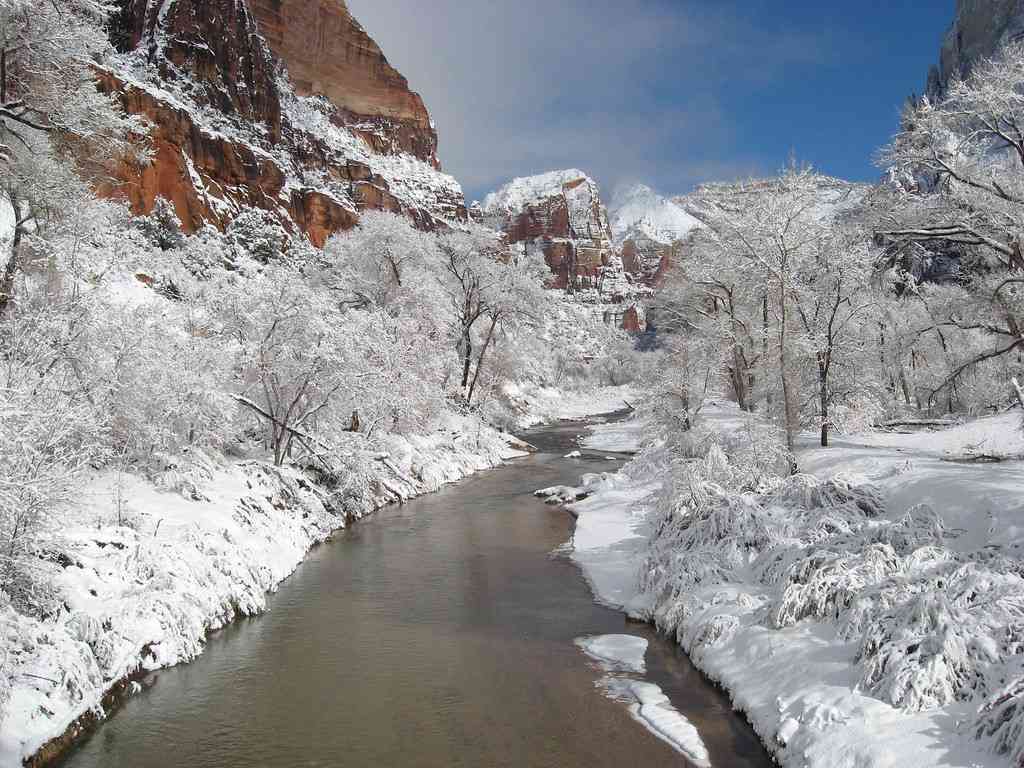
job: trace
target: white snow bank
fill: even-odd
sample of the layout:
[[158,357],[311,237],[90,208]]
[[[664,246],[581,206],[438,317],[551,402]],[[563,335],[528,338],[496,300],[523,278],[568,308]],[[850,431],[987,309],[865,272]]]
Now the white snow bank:
[[240,615],[254,615],[265,608],[268,594],[295,569],[312,545],[326,540],[336,529],[386,503],[424,493],[518,454],[499,433],[452,414],[435,434],[419,436],[388,436],[386,455],[372,450],[352,460],[346,487],[328,490],[297,469],[275,467],[261,461],[194,460],[193,465],[173,467],[154,480],[108,472],[96,476],[81,490],[79,507],[69,519],[76,521],[53,539],[55,557],[38,561],[47,581],[56,585],[49,616],[25,616],[0,603],[0,683],[11,681],[9,705],[0,732],[0,766],[16,766],[90,710],[102,714],[100,702],[105,692],[126,676],[189,661],[201,652],[207,635]]
[[585,653],[609,671],[619,670],[628,672],[645,673],[645,659],[648,643],[646,639],[630,635],[614,634],[579,638],[575,642]]
[[595,425],[591,428],[590,433],[581,441],[581,445],[585,448],[604,451],[626,453],[637,453],[643,446],[650,427],[641,419],[635,417],[626,420]]
[[652,532],[649,527],[646,509],[641,502],[659,489],[657,483],[637,483],[622,474],[605,475],[600,482],[589,489],[594,493],[589,498],[571,505],[571,510],[577,519],[571,543],[573,560],[580,564],[599,601],[613,608],[624,608],[632,612],[640,609],[647,603],[641,598],[637,576],[639,565],[645,554]]
[[619,696],[628,693],[637,700],[629,708],[632,716],[648,730],[671,746],[697,768],[710,768],[711,764],[708,751],[697,729],[680,713],[671,704],[668,698],[658,686],[652,683],[629,680],[616,680],[611,686]]
[[640,397],[640,390],[633,385],[611,386],[578,391],[568,391],[553,387],[514,384],[506,387],[506,396],[519,405],[523,415],[518,421],[518,426],[523,428],[556,421],[580,421],[595,416],[609,414],[627,409]]
[[587,656],[596,661],[607,674],[598,681],[598,687],[610,698],[627,704],[632,717],[659,738],[666,742],[698,768],[710,767],[709,754],[696,728],[674,708],[658,685],[632,678],[629,674],[642,674],[646,671],[645,660],[648,643],[646,639],[631,635],[614,634],[579,638],[575,642]]
[[[676,638],[701,670],[727,690],[781,765],[805,768],[949,768],[1006,766],[1018,758],[1024,706],[1017,628],[1024,619],[1021,553],[1024,549],[1024,463],[967,464],[947,462],[949,456],[981,445],[985,451],[1016,451],[1018,416],[986,418],[941,432],[908,435],[881,433],[839,439],[835,448],[802,450],[797,458],[804,473],[762,493],[734,492],[714,485],[713,465],[688,489],[680,484],[670,504],[656,499],[663,482],[680,470],[653,446],[619,474],[605,479],[587,500],[571,506],[579,516],[572,557],[582,566],[599,600],[652,620]],[[743,421],[728,408],[713,408],[704,414],[704,426],[735,430]]]

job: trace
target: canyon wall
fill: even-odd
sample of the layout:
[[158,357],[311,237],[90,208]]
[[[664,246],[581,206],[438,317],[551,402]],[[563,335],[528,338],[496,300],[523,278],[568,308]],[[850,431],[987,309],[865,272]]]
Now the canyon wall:
[[969,74],[974,63],[992,55],[1000,45],[1012,40],[1024,40],[1024,0],[957,0],[956,17],[942,44],[939,64],[930,71],[925,93],[932,99],[941,99],[950,81],[956,77],[964,77]]
[[100,87],[118,97],[128,112],[142,116],[149,123],[153,158],[150,164],[123,164],[103,193],[127,200],[135,213],[148,213],[159,196],[172,202],[186,230],[193,231],[208,223],[223,228],[247,206],[268,210],[291,231],[303,231],[319,246],[334,232],[352,227],[363,209],[378,209],[408,215],[421,229],[434,230],[466,219],[465,201],[458,182],[438,170],[436,133],[422,101],[339,0],[120,0],[111,35],[118,52],[110,66],[100,71]]

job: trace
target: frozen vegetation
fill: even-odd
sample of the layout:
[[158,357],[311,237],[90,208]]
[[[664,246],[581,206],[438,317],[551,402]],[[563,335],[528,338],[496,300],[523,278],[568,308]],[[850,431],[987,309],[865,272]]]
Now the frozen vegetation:
[[687,203],[703,224],[690,235],[689,253],[654,300],[663,331],[661,357],[634,422],[598,427],[585,446],[641,449],[621,473],[584,477],[579,487],[559,489],[578,519],[572,549],[600,600],[648,620],[681,644],[696,665],[728,692],[781,764],[801,767],[1019,765],[1024,758],[1024,681],[1020,635],[1024,617],[1022,393],[1019,229],[1022,100],[1024,51],[1013,45],[950,87],[942,102],[910,105],[901,131],[882,153],[890,181],[876,188],[857,187],[795,167],[772,179],[702,188]]
[[[486,219],[503,226],[527,204],[554,198],[571,234],[600,250],[601,285],[571,300],[544,288],[543,243],[515,249],[495,229],[460,218],[458,183],[413,156],[376,154],[322,99],[298,97],[280,70],[283,119],[291,144],[269,143],[263,126],[202,107],[185,79],[159,72],[140,54],[113,54],[107,38],[107,2],[0,0],[6,66],[0,72],[0,764],[16,764],[51,740],[104,715],[112,697],[132,694],[138,674],[194,658],[208,634],[240,615],[254,615],[313,545],[381,506],[430,491],[529,449],[507,431],[555,419],[634,409],[632,420],[599,426],[565,462],[595,450],[637,454],[623,472],[586,474],[576,486],[538,489],[538,495],[579,515],[572,548],[599,600],[652,622],[684,647],[697,666],[726,689],[782,765],[812,768],[1024,765],[1024,587],[1023,301],[1024,49],[1014,43],[943,88],[942,100],[909,103],[896,137],[880,152],[886,180],[877,185],[850,184],[795,165],[770,178],[701,187],[681,203],[635,187],[606,219],[596,183],[577,170],[515,180],[485,202]],[[110,163],[149,163],[146,126],[86,82],[98,69],[188,115],[198,137],[226,137],[282,171],[285,194],[308,187],[336,201],[356,225],[318,247],[263,208],[209,200],[221,227],[181,222],[167,200],[142,217],[94,194],[109,181]],[[709,760],[698,733],[643,676],[644,645],[636,637],[606,636],[578,641],[602,672],[601,691],[628,705],[634,718],[700,766]],[[407,209],[427,209],[429,222],[359,209],[346,184],[305,169],[297,155],[313,140],[335,164],[359,163]],[[677,245],[654,294],[629,283],[614,235]],[[650,304],[659,332],[643,348],[615,325],[628,301]]]
[[[81,85],[98,61],[194,114],[199,132],[225,131],[263,153],[257,124],[215,124],[189,98],[187,84],[160,79],[143,62],[112,57],[104,29],[108,4],[86,0],[50,5],[16,0],[0,4],[0,27],[24,42],[0,92],[18,95],[0,106],[0,641],[0,765],[16,765],[52,740],[103,717],[115,698],[133,693],[137,675],[196,657],[209,634],[238,616],[256,614],[312,546],[384,504],[402,501],[518,455],[529,447],[502,431],[518,425],[620,408],[641,363],[627,335],[542,287],[545,265],[508,249],[496,232],[464,222],[425,234],[404,216],[364,211],[357,226],[317,248],[267,211],[243,206],[226,211],[223,231],[208,224],[189,234],[167,200],[141,218],[92,192],[107,170],[96,158],[149,160],[143,124],[120,113],[113,100]],[[319,133],[339,159],[363,159],[413,199],[421,181],[455,184],[417,160],[369,157],[353,135],[332,125],[315,100],[294,98],[283,106],[294,128]]]
[[851,434],[831,449],[798,448],[799,474],[782,478],[749,456],[747,419],[733,406],[711,406],[698,422],[703,448],[682,459],[664,440],[654,441],[623,472],[586,485],[589,498],[572,506],[578,519],[573,551],[601,600],[649,620],[678,641],[702,671],[725,688],[784,766],[908,765],[921,766],[1003,765],[1014,740],[1019,652],[1014,640],[1021,617],[1020,534],[1024,527],[1018,498],[1024,471],[1020,464],[964,464],[948,462],[979,439],[997,442],[1017,429],[1018,417],[997,417],[940,432]]

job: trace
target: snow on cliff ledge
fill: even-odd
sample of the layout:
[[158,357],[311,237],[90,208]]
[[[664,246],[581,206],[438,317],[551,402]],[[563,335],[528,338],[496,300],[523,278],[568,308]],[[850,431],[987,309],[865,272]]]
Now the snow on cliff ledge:
[[555,171],[529,177],[516,178],[498,190],[487,195],[482,203],[485,212],[492,215],[502,213],[519,212],[539,202],[562,195],[565,186],[578,182],[583,182],[591,188],[595,199],[600,199],[599,191],[596,183],[589,176],[579,169]]

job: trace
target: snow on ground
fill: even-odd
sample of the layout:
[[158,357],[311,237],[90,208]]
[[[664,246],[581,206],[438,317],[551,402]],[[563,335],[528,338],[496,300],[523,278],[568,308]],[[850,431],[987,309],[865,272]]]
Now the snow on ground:
[[708,752],[696,728],[674,708],[658,685],[632,677],[645,672],[645,656],[648,645],[647,639],[629,635],[604,635],[576,639],[576,644],[607,673],[596,684],[609,698],[627,704],[632,717],[649,731],[681,753],[697,768],[710,767]]
[[611,422],[595,425],[581,442],[582,447],[595,450],[624,453],[637,453],[644,446],[646,426],[641,419],[627,419],[620,421]]
[[351,482],[345,487],[328,490],[297,469],[276,468],[266,462],[197,457],[191,467],[172,467],[155,479],[111,472],[96,475],[82,490],[73,525],[58,533],[62,557],[42,563],[41,583],[53,582],[52,611],[46,618],[32,618],[0,604],[0,662],[13,681],[7,716],[0,731],[0,766],[16,766],[85,713],[98,710],[102,695],[122,678],[191,660],[202,651],[206,636],[239,616],[262,612],[269,594],[295,569],[311,546],[385,503],[418,495],[523,453],[511,447],[503,435],[452,414],[437,432],[422,436],[388,436],[385,453],[365,451],[350,458]]
[[529,384],[511,384],[506,387],[506,394],[511,401],[519,405],[523,415],[518,419],[517,427],[523,428],[561,420],[580,421],[596,415],[603,415],[625,410],[640,397],[640,389],[631,385],[601,387],[569,392],[560,388]]
[[[599,600],[655,622],[679,641],[697,666],[729,692],[781,765],[805,768],[949,768],[1008,766],[1009,760],[993,748],[1014,752],[1021,731],[1015,688],[1002,697],[997,693],[1019,677],[1021,666],[1015,628],[1024,623],[1020,553],[1024,540],[1024,462],[956,463],[949,458],[1021,454],[1020,414],[992,417],[942,431],[911,434],[877,433],[840,438],[831,449],[804,447],[797,456],[802,474],[763,494],[712,494],[701,512],[689,511],[681,498],[669,519],[655,505],[655,495],[670,471],[654,447],[619,473],[590,484],[590,497],[571,506],[578,519],[571,556],[580,564]],[[714,405],[703,414],[705,423],[724,431],[741,426],[744,417],[727,405]]]

